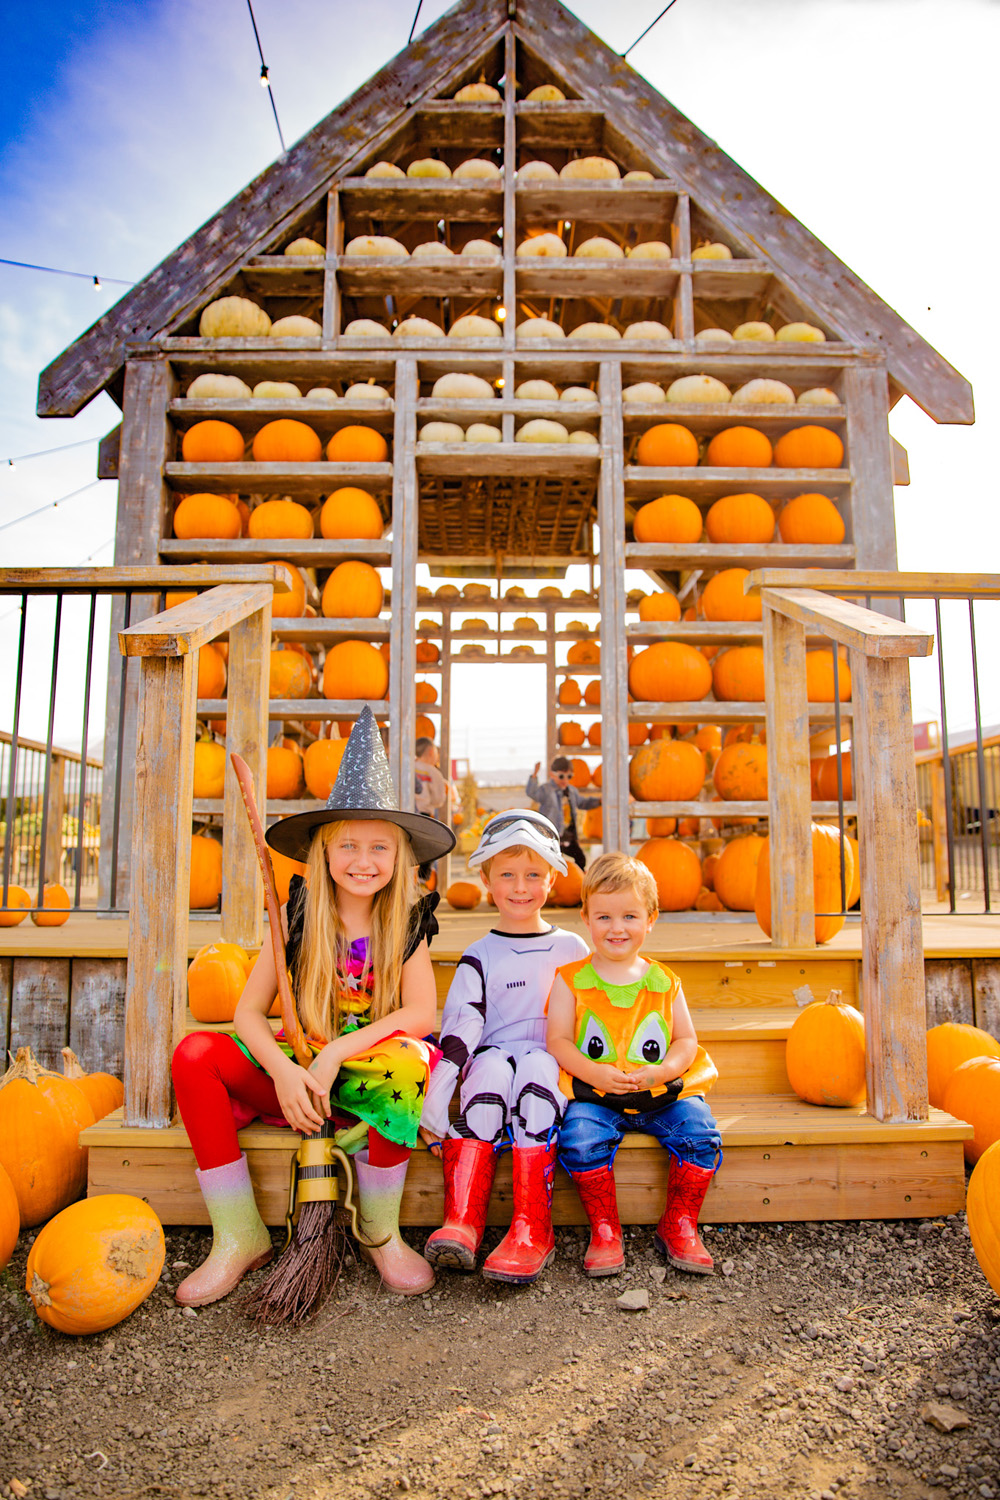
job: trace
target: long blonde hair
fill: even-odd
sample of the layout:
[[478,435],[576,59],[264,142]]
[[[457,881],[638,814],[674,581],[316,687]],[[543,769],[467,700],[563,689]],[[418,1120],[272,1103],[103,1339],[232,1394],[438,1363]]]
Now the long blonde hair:
[[[306,1034],[331,1040],[342,1030],[342,1000],[349,993],[343,978],[350,946],[337,905],[336,888],[328,867],[327,850],[347,825],[348,819],[321,825],[312,839],[307,862],[308,878],[303,934],[294,979],[298,1013]],[[406,831],[397,827],[396,857],[391,878],[372,898],[368,953],[361,983],[373,974],[373,991],[369,1019],[376,1021],[400,1006],[401,975],[413,904],[418,899],[414,874],[416,863]]]

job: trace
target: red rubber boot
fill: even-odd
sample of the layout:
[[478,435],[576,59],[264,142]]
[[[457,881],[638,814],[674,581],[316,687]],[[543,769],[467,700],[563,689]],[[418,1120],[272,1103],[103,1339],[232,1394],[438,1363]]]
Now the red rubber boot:
[[444,1224],[430,1235],[425,1245],[424,1256],[434,1266],[470,1271],[474,1269],[485,1226],[495,1172],[496,1156],[492,1144],[474,1139],[448,1138],[442,1144],[444,1179]]
[[514,1210],[511,1226],[505,1237],[484,1263],[483,1273],[486,1278],[513,1284],[526,1284],[534,1282],[555,1253],[555,1242],[551,1219],[552,1188],[556,1156],[555,1146],[515,1147],[513,1151],[513,1188]]
[[655,1248],[677,1269],[696,1274],[711,1274],[715,1265],[697,1230],[698,1216],[714,1174],[712,1170],[670,1157],[667,1200],[663,1215],[656,1228],[654,1242]]
[[571,1173],[590,1225],[591,1237],[584,1259],[583,1268],[586,1276],[601,1277],[615,1274],[625,1266],[625,1259],[621,1226],[617,1206],[615,1179],[611,1164],[591,1170]]

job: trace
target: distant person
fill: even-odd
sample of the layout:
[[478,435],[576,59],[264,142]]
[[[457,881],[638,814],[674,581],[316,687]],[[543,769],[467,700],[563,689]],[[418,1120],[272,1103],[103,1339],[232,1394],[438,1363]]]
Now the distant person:
[[[415,808],[419,812],[444,822],[449,822],[452,794],[451,786],[440,773],[440,753],[432,738],[422,736],[415,741]],[[428,883],[434,864],[428,863],[419,867],[418,878],[424,884]]]
[[550,779],[541,785],[537,779],[541,764],[537,761],[525,787],[526,795],[538,804],[539,810],[560,832],[560,850],[574,861],[582,871],[586,866],[586,856],[580,845],[576,822],[577,811],[594,809],[601,806],[601,798],[583,796],[572,783],[572,763],[566,756],[556,756],[549,767]]

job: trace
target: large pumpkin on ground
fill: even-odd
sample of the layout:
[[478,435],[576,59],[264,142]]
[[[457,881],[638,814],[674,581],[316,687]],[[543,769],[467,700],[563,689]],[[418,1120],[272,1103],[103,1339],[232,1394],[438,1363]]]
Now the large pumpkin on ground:
[[629,783],[632,794],[641,802],[667,802],[696,800],[700,792],[705,778],[705,761],[703,753],[691,742],[667,739],[661,739],[638,748],[631,760],[629,770]]
[[189,967],[187,976],[189,1006],[194,1017],[198,1022],[211,1024],[232,1021],[238,1000],[249,977],[253,962],[241,946],[218,941],[199,949]]
[[5,1169],[0,1165],[0,1272],[6,1267],[15,1248],[20,1228],[20,1215],[16,1193]]
[[812,1002],[795,1018],[786,1043],[786,1068],[792,1089],[803,1100],[814,1104],[838,1107],[856,1106],[864,1101],[866,1084],[864,1019],[859,1011],[843,1002],[841,991],[833,989],[825,1001]]
[[986,1031],[969,1024],[946,1022],[929,1029],[926,1035],[929,1103],[934,1107],[942,1108],[945,1092],[953,1074],[960,1065],[971,1058],[981,1056],[1000,1058],[1000,1042]]
[[303,755],[303,769],[306,786],[311,794],[323,801],[327,799],[336,779],[347,742],[347,737],[337,739],[318,739],[308,746]]
[[981,1269],[996,1294],[1000,1297],[1000,1142],[987,1148],[976,1164],[968,1185],[966,1208],[968,1228],[974,1252]]
[[321,603],[322,615],[327,618],[378,618],[384,602],[384,589],[382,581],[376,569],[366,562],[357,560],[344,560],[333,569],[324,585]]
[[697,649],[685,643],[659,642],[638,653],[629,664],[628,675],[629,690],[635,699],[641,702],[676,702],[699,701],[708,694],[712,681],[712,669]]
[[[813,905],[815,916],[815,939],[818,944],[828,941],[843,927],[845,917],[841,913],[841,850],[843,854],[845,891],[850,892],[854,874],[854,857],[848,840],[842,840],[838,828],[814,823],[811,828],[814,878]],[[758,863],[755,908],[756,919],[767,936],[771,936],[770,846],[767,838]]]
[[14,1062],[0,1080],[0,1165],[5,1169],[17,1197],[21,1226],[27,1229],[45,1221],[85,1190],[87,1175],[87,1151],[79,1145],[79,1133],[94,1122],[94,1112],[82,1091],[70,1080],[40,1067],[29,1047],[19,1048]]
[[637,852],[637,858],[649,868],[657,885],[659,909],[669,911],[687,910],[693,907],[702,888],[701,865],[699,858],[691,848],[676,838],[653,838],[646,841]]
[[943,1107],[946,1112],[973,1125],[973,1139],[963,1142],[966,1161],[974,1165],[989,1147],[1000,1139],[1000,1058],[978,1055],[962,1063],[955,1069],[945,1089]]
[[98,1333],[121,1322],[147,1298],[157,1284],[166,1257],[163,1230],[153,1209],[140,1198],[122,1194],[103,1194],[72,1205],[49,1222],[37,1237],[28,1256],[25,1288],[41,1321],[67,1334],[82,1335]]
[[208,909],[216,906],[221,895],[222,883],[222,848],[218,841],[205,834],[192,836],[190,869],[189,904],[192,909]]
[[341,641],[328,649],[323,671],[322,688],[324,697],[333,700],[383,700],[387,695],[389,676],[387,662],[378,650],[368,642],[358,640]]
[[63,1059],[63,1074],[79,1088],[89,1102],[97,1122],[122,1106],[124,1099],[124,1089],[122,1081],[113,1075],[102,1071],[87,1074],[71,1047],[63,1047],[61,1051]]

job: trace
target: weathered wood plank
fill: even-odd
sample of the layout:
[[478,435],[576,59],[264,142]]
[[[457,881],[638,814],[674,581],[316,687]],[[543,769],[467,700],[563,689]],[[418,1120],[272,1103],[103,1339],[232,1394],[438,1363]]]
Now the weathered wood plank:
[[227,629],[232,639],[239,623],[266,607],[269,615],[272,592],[270,584],[219,585],[119,633],[119,646],[124,656],[180,656],[195,652]]
[[101,439],[98,449],[97,478],[104,480],[115,480],[119,478],[120,449],[122,429],[122,424],[120,423]]
[[70,1001],[69,1044],[87,1072],[104,1071],[122,1079],[124,1071],[124,1030],[127,963],[123,958],[86,958],[74,956],[72,963]]
[[888,380],[885,368],[848,368],[844,375],[844,397],[848,412],[847,429],[848,460],[853,477],[851,497],[854,542],[858,567],[866,569],[895,569],[897,562],[893,489],[893,465],[891,440],[888,428],[889,407]]
[[390,765],[402,810],[414,808],[415,782],[413,769],[415,716],[416,573],[419,495],[414,455],[417,447],[415,408],[419,386],[416,361],[402,358],[396,368],[392,562],[392,604],[390,638]]
[[1000,1040],[1000,962],[995,958],[973,958],[972,963],[972,974],[974,998],[974,1023]]
[[844,600],[808,589],[768,589],[761,592],[762,600],[775,610],[804,626],[818,629],[840,644],[866,655],[884,658],[931,656],[934,648],[934,635]]
[[[764,702],[740,701],[718,701],[708,698],[697,702],[628,703],[628,716],[630,720],[650,722],[690,722],[694,721],[724,723],[743,722],[763,722],[767,718]],[[807,707],[810,723],[833,723],[835,707],[831,704],[812,704]],[[854,715],[854,705],[850,702],[842,702],[840,706],[841,719],[848,720]]]
[[856,571],[830,570],[818,575],[802,569],[765,567],[753,571],[745,583],[746,588],[777,588],[798,587],[813,588],[823,592],[912,598],[939,595],[943,597],[1000,597],[1000,573],[966,573],[902,572],[860,569]]
[[11,1009],[14,957],[0,955],[0,1050],[0,1060],[6,1068],[6,1060],[10,1044]]
[[70,960],[66,958],[42,958],[14,958],[11,1000],[10,1050],[15,1052],[20,1047],[30,1046],[43,1067],[61,1072],[61,1048],[66,1045],[69,1021],[70,983]]
[[925,982],[926,1024],[928,1028],[947,1022],[975,1024],[971,960],[945,959],[941,960],[925,960],[924,978]]
[[[386,566],[391,560],[390,543],[365,539],[338,541],[316,538],[312,539],[280,539],[282,557],[300,567],[331,567],[344,558],[355,558],[369,562],[374,566]],[[160,545],[161,554],[168,558],[200,557],[206,559],[211,566],[222,565],[232,570],[241,559],[249,563],[260,562],[273,557],[275,549],[273,542],[248,538],[196,540],[164,539]],[[283,588],[276,587],[275,592],[287,591],[287,583]],[[280,569],[280,575],[284,581],[285,573]],[[223,580],[212,578],[212,584]]]
[[[391,486],[392,467],[390,463],[369,464],[307,463],[298,464],[268,463],[199,464],[168,462],[163,466],[168,485],[185,492],[200,491],[211,493],[277,493],[293,496],[324,495],[340,485],[356,484],[368,490],[383,491]],[[157,538],[158,543],[164,534],[162,529]]]
[[908,456],[908,450],[894,438],[891,438],[892,460],[892,480],[894,486],[902,487],[910,485],[910,474]]
[[601,462],[598,497],[598,523],[600,538],[601,688],[601,726],[603,776],[601,789],[603,840],[607,848],[628,849],[629,832],[628,803],[628,741],[627,737],[628,669],[625,630],[625,593],[624,460],[622,440],[621,367],[607,360],[600,367],[599,386],[602,414]]
[[96,569],[26,569],[10,568],[0,569],[0,587],[34,593],[112,593],[131,588],[146,587],[153,590],[205,587],[226,584],[270,582],[277,593],[287,592],[289,587],[285,571],[278,565],[249,565],[229,563],[221,566],[190,565],[186,566],[119,566]]
[[815,945],[815,928],[809,758],[809,713],[806,692],[805,635],[802,625],[774,612],[766,603],[763,611],[768,778],[771,791],[769,824],[772,940],[776,947],[806,947]]
[[241,756],[249,768],[258,809],[266,799],[266,780],[268,724],[267,711],[270,653],[271,604],[268,598],[262,607],[233,626],[229,635],[229,665],[226,724],[226,770],[224,786],[224,817],[222,915],[222,940],[256,950],[263,941],[263,891],[252,833],[230,759],[234,753]]

